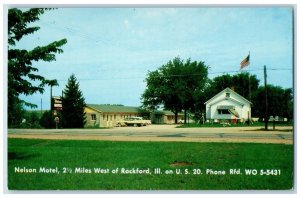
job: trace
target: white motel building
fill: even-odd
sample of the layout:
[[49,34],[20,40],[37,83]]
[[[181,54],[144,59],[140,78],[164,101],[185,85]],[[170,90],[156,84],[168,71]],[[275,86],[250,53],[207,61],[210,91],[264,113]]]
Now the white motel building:
[[226,88],[210,99],[206,102],[205,101],[206,109],[206,119],[216,122],[218,122],[222,120],[226,120],[230,122],[235,120],[240,122],[244,122],[248,119],[251,119],[251,107],[252,103],[231,89],[230,88]]

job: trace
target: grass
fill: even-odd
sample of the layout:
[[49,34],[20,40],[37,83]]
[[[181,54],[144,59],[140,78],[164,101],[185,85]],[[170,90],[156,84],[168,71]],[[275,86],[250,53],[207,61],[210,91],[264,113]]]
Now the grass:
[[[8,139],[8,188],[12,190],[127,190],[209,190],[274,189],[293,189],[293,145],[273,144],[229,143],[197,143],[163,142],[124,142],[102,141],[60,140]],[[150,168],[152,174],[115,174],[73,173],[76,167],[91,169],[99,167],[112,170],[116,168],[136,168],[145,169]],[[53,168],[58,167],[60,174],[25,173],[15,173],[15,167],[39,168],[44,167]],[[281,171],[281,175],[264,175],[248,176],[244,174],[244,169],[276,169]],[[153,174],[154,167],[159,168],[164,172],[168,170],[175,171],[179,169],[184,173],[186,168],[191,174]],[[205,173],[205,169],[225,170],[227,175],[209,175]],[[229,169],[241,169],[242,175],[229,175]],[[203,175],[192,174],[194,169],[201,169]],[[72,173],[62,173],[64,166],[67,171],[72,169]],[[174,164],[184,164],[181,166],[174,166]]]

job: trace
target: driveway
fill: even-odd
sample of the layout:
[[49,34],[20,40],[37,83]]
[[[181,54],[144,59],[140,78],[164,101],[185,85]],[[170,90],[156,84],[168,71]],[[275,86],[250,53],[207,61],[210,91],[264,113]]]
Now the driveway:
[[191,142],[241,142],[266,143],[293,144],[293,127],[276,127],[275,131],[270,130],[266,131],[262,130],[262,127],[232,127],[210,128],[176,128],[176,125],[149,125],[151,126],[139,127],[119,127],[107,129],[8,129],[8,137],[13,138],[47,139],[57,139],[80,140],[100,140],[123,141],[168,141]]

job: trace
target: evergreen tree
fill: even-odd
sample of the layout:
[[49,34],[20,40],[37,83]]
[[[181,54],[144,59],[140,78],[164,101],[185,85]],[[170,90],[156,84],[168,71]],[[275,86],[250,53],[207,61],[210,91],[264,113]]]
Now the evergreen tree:
[[[24,114],[23,106],[26,105],[32,107],[38,107],[35,105],[22,100],[19,97],[20,94],[31,95],[37,92],[43,93],[45,85],[49,85],[49,81],[37,73],[38,69],[32,64],[38,64],[38,61],[45,61],[50,62],[55,60],[55,53],[63,53],[61,47],[68,41],[65,39],[53,42],[45,46],[38,46],[31,50],[19,49],[16,48],[16,43],[21,40],[25,36],[31,34],[39,30],[39,27],[34,27],[30,26],[30,23],[37,21],[42,13],[43,14],[46,9],[30,9],[25,11],[16,8],[12,9],[9,9],[8,14],[8,127],[16,126],[20,123]],[[34,85],[31,81],[35,81]]]
[[84,107],[86,106],[83,95],[79,88],[79,83],[73,73],[68,80],[68,82],[64,91],[63,92],[64,95],[62,101],[63,108],[62,111],[62,117],[63,127],[66,128],[83,128],[86,122],[85,112],[84,111]]
[[47,128],[55,128],[54,117],[51,111],[45,111],[42,115],[39,121],[39,123],[42,127]]

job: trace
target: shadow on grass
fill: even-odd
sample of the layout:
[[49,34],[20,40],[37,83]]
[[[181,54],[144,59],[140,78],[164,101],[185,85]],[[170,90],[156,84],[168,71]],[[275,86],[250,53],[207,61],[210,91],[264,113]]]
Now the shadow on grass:
[[22,153],[12,152],[8,152],[8,160],[28,160],[34,158],[38,156],[37,154],[30,154]]

